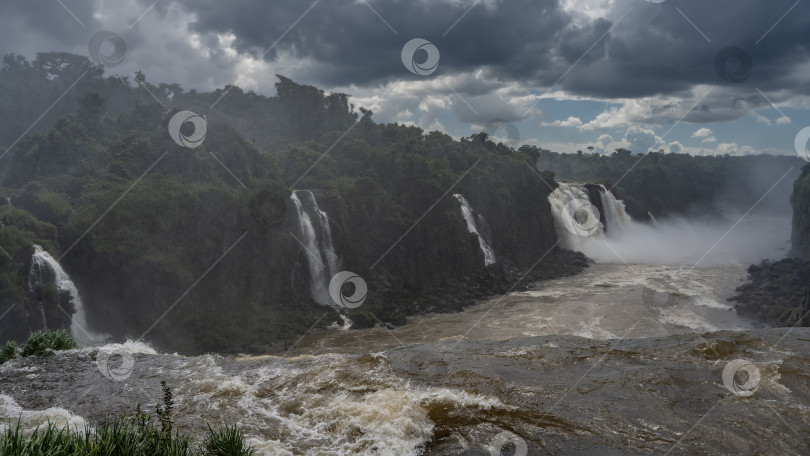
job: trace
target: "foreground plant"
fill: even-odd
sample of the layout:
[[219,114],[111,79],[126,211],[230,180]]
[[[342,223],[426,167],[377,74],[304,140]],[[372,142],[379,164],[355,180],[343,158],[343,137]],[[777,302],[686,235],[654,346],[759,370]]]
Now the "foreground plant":
[[7,341],[0,351],[0,364],[15,358],[22,356],[48,356],[57,351],[63,350],[76,349],[78,345],[69,332],[60,328],[59,330],[40,330],[31,334],[28,340],[21,350],[14,341]]
[[1,351],[0,349],[0,364],[20,356],[20,351],[14,341],[7,341],[5,345]]
[[243,433],[235,426],[230,426],[222,430],[214,430],[209,426],[207,435],[201,447],[195,448],[190,437],[181,434],[174,429],[173,414],[174,405],[171,390],[165,382],[161,382],[163,393],[162,405],[157,406],[157,422],[153,422],[153,416],[142,412],[139,403],[133,416],[121,416],[112,422],[105,422],[102,426],[92,429],[88,426],[81,432],[67,426],[61,427],[50,422],[40,427],[28,436],[24,435],[19,420],[15,425],[10,422],[4,434],[0,435],[0,455],[7,456],[51,455],[68,456],[124,455],[129,456],[250,456],[254,454],[254,449],[246,445]]
[[255,450],[250,446],[246,447],[244,435],[242,431],[234,425],[221,430],[214,430],[208,427],[208,435],[203,445],[207,454],[217,456],[250,456],[254,454]]
[[56,351],[74,349],[78,348],[78,344],[67,330],[61,329],[57,330],[40,330],[32,333],[22,350],[22,356],[48,356],[52,354]]

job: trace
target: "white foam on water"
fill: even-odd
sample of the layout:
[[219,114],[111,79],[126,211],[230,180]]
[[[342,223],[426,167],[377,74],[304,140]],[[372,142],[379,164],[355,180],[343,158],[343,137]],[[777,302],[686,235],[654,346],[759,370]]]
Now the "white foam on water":
[[80,416],[76,415],[65,409],[57,407],[54,407],[43,410],[24,410],[11,396],[0,394],[0,433],[4,433],[10,426],[13,430],[18,423],[23,434],[27,436],[34,432],[38,427],[46,426],[49,422],[58,428],[63,428],[67,427],[70,431],[83,433],[87,425],[86,421]]
[[234,362],[210,355],[192,358],[179,358],[172,371],[181,374],[174,391],[179,426],[203,433],[202,423],[237,423],[259,454],[402,455],[418,455],[422,447],[432,438],[434,425],[429,416],[429,408],[439,405],[488,409],[495,407],[509,409],[497,399],[454,389],[416,386],[394,375],[384,355],[365,355],[362,360],[344,355],[329,355],[311,357],[242,359],[237,370],[225,368],[223,362]]
[[598,320],[592,323],[580,322],[580,329],[572,331],[572,335],[592,339],[619,339],[620,337],[613,333],[604,329],[599,326],[600,321]]
[[693,299],[693,303],[698,306],[720,309],[728,310],[733,308],[733,306],[729,304],[725,304],[717,301],[706,296],[694,296]]
[[687,328],[701,332],[708,332],[721,330],[720,328],[709,323],[705,319],[686,308],[680,307],[671,307],[660,310],[660,321],[664,323]]
[[97,350],[101,352],[110,353],[125,351],[134,354],[158,355],[157,351],[145,342],[139,341],[126,340],[124,343],[110,343],[94,347],[84,347],[77,350],[81,353],[88,354]]

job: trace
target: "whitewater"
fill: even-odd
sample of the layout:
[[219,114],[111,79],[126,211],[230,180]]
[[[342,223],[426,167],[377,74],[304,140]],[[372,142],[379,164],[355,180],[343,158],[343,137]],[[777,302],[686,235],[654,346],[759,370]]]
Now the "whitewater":
[[[186,356],[159,353],[141,341],[85,347],[42,359],[22,358],[0,365],[0,423],[20,418],[27,433],[49,420],[78,430],[142,403],[151,412],[160,398],[160,380],[166,380],[175,393],[177,428],[201,437],[209,426],[237,423],[260,455],[620,454],[807,454],[806,429],[810,428],[810,380],[807,376],[809,328],[771,329],[737,315],[727,300],[745,279],[747,264],[784,256],[791,227],[785,218],[756,216],[720,221],[660,217],[656,222],[639,222],[628,216],[623,203],[605,188],[567,183],[548,196],[562,246],[583,252],[595,261],[581,274],[538,283],[475,303],[460,313],[413,316],[404,327],[345,331],[346,324],[337,321],[331,329],[313,331],[277,356]],[[340,259],[332,242],[328,216],[310,191],[296,191],[291,197],[298,214],[298,234],[312,279],[310,292],[319,304],[332,305],[328,295],[329,276],[340,269]],[[742,358],[755,363],[762,378],[755,396],[743,398],[730,394],[721,377],[727,361]],[[486,265],[497,260],[482,213],[478,215],[462,195],[454,195],[469,233],[476,236]],[[101,373],[99,358],[116,370],[114,375]],[[55,260],[38,251],[43,262],[56,272]],[[69,278],[57,275],[66,290]]]

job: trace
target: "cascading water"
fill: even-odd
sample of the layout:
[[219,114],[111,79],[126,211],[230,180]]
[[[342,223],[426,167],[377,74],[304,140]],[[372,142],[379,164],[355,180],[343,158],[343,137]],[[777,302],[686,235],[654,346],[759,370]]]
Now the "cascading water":
[[452,195],[460,202],[462,214],[466,222],[467,226],[469,232],[475,234],[478,238],[480,248],[484,256],[484,261],[487,266],[496,262],[495,254],[491,244],[491,238],[488,226],[484,218],[480,213],[476,214],[465,198],[460,193]]
[[608,225],[606,230],[609,232],[619,232],[631,222],[631,219],[626,212],[624,203],[616,198],[611,192],[602,185],[600,185],[600,197],[604,214],[604,217]]
[[[321,305],[334,305],[329,294],[328,286],[332,276],[340,270],[340,260],[334,249],[328,217],[326,213],[319,208],[314,194],[310,191],[294,191],[290,197],[297,209],[301,239],[307,251],[307,259],[311,278],[310,287],[313,299]],[[300,193],[304,198],[299,198]]]
[[[75,311],[71,319],[71,333],[75,339],[84,344],[93,344],[104,340],[107,336],[94,333],[89,330],[83,303],[77,288],[68,275],[57,261],[39,245],[34,245],[34,252],[31,267],[29,271],[29,290],[33,290],[35,286],[48,283],[55,285],[59,290],[68,291],[71,296]],[[41,309],[43,314],[43,324],[47,326],[43,309]]]
[[599,211],[590,199],[590,193],[583,185],[572,183],[559,183],[558,187],[548,197],[555,223],[557,233],[563,246],[572,249],[577,249],[585,238],[603,236],[605,226],[601,223]]

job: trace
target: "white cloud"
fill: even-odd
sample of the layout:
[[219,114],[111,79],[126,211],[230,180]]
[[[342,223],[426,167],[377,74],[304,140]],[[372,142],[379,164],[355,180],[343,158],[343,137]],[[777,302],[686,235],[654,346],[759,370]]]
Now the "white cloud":
[[669,143],[669,152],[674,153],[681,153],[684,151],[684,147],[679,141],[675,141],[671,143]]
[[646,153],[650,151],[656,151],[663,147],[665,144],[661,137],[657,136],[653,129],[646,129],[637,125],[633,125],[627,129],[624,139],[630,144],[629,149],[636,153]]
[[582,121],[577,117],[572,116],[565,120],[556,120],[552,122],[542,122],[540,126],[568,127],[578,127],[582,125]]
[[708,128],[700,128],[691,136],[694,138],[708,137],[713,134],[712,130]]
[[717,141],[717,138],[713,136],[711,136],[702,140],[702,143],[712,143]]
[[758,114],[756,114],[755,122],[760,123],[767,125],[771,125],[772,123],[770,120],[763,116]]
[[719,143],[716,149],[716,154],[725,154],[737,156],[752,155],[756,153],[756,152],[752,147],[748,146],[740,146],[735,143]]

